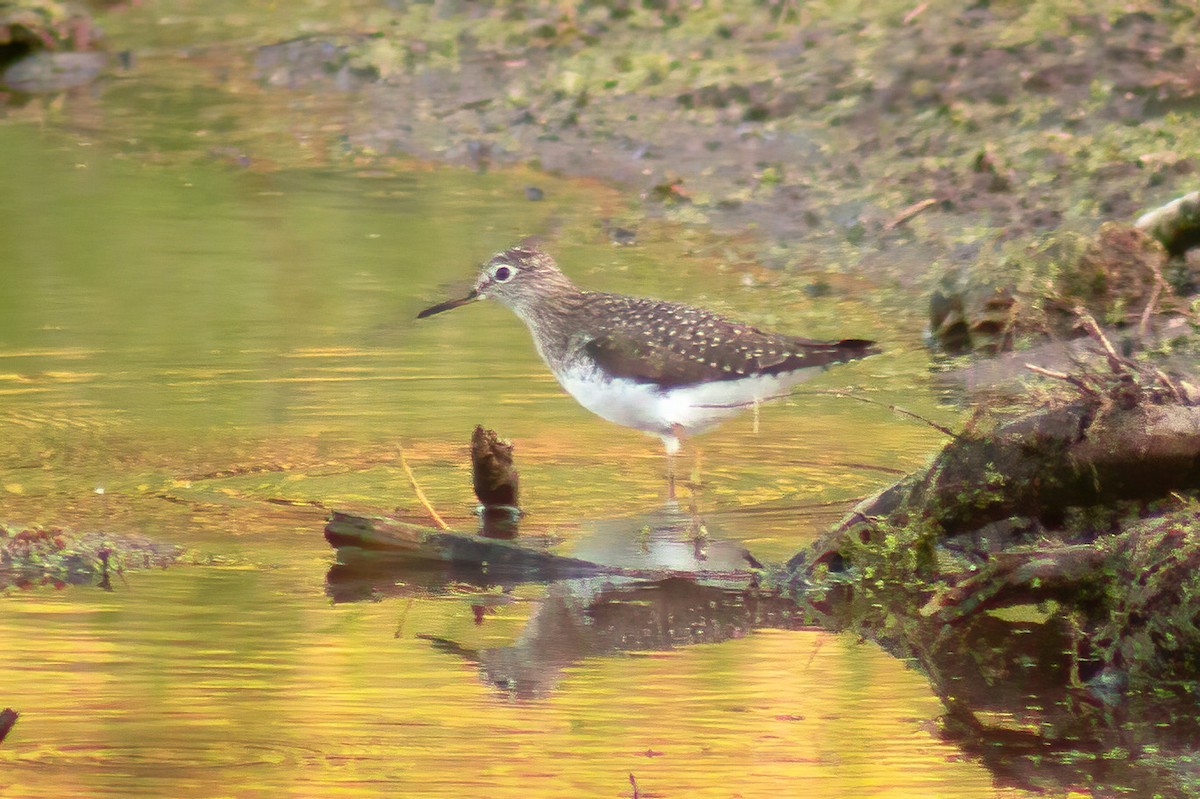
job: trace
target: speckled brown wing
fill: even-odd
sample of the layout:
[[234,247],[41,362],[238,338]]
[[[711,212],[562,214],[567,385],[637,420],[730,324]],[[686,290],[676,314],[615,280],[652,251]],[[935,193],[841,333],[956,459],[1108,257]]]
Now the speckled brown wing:
[[877,352],[869,340],[817,341],[772,333],[732,321],[704,309],[672,303],[597,293],[588,298],[596,322],[583,345],[584,352],[612,376],[669,388],[719,380],[731,380],[753,375],[774,375],[856,359]]

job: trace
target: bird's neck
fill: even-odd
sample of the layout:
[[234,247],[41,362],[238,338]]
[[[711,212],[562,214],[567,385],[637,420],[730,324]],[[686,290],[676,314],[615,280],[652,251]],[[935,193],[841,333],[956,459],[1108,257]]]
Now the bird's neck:
[[550,296],[539,297],[537,301],[512,307],[512,309],[526,325],[533,337],[539,354],[551,369],[557,372],[564,368],[580,328],[580,313],[586,306],[588,293],[571,286],[569,290],[562,290]]

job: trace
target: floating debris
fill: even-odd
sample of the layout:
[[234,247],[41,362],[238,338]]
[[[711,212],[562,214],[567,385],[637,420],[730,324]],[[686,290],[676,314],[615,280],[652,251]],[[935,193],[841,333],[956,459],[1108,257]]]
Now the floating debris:
[[0,525],[0,589],[12,587],[23,589],[46,585],[61,589],[69,585],[97,585],[108,590],[112,573],[120,574],[137,569],[165,568],[175,562],[185,551],[182,547],[154,541],[143,536],[94,532],[76,534],[59,527],[35,527],[17,528]]

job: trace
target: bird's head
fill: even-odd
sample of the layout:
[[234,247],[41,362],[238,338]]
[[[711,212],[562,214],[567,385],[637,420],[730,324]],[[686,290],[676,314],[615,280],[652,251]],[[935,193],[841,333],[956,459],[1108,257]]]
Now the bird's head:
[[550,256],[531,244],[523,243],[496,254],[483,265],[473,288],[466,296],[444,302],[421,311],[417,318],[423,318],[483,299],[493,299],[521,314],[548,293],[565,290],[575,290],[569,279],[559,270]]

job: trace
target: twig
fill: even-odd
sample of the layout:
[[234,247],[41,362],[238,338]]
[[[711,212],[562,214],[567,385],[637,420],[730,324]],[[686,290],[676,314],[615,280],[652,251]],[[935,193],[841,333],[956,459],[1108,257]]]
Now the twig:
[[1072,377],[1066,373],[1041,367],[1031,363],[1025,363],[1024,367],[1028,370],[1044,376],[1065,381],[1071,381]]
[[1093,317],[1081,307],[1076,307],[1075,313],[1090,336],[1100,343],[1105,352],[1110,369],[1115,375],[1123,375],[1128,373],[1128,362],[1118,354]]
[[922,2],[906,13],[902,20],[902,24],[906,26],[910,24],[928,8],[928,2]]
[[927,198],[906,207],[896,214],[885,226],[885,230],[892,230],[907,222],[921,212],[937,204],[938,201],[934,198]]
[[1150,265],[1155,279],[1155,286],[1140,319],[1138,332],[1140,338],[1144,339],[1149,327],[1150,319],[1157,307],[1163,291],[1167,284],[1160,267],[1152,261]]
[[430,516],[438,528],[444,530],[449,530],[450,528],[436,511],[426,497],[405,457],[404,452],[402,447],[398,446],[397,448],[401,465],[406,474],[418,500]]
[[1144,339],[1148,330],[1151,316],[1156,309],[1163,289],[1163,284],[1160,279],[1155,285],[1150,297],[1140,319],[1138,330],[1139,338]]
[[1164,372],[1163,370],[1156,368],[1153,374],[1179,404],[1186,406],[1190,404],[1186,390],[1179,383]]
[[954,439],[960,439],[959,435],[950,429],[916,413],[896,405],[882,402],[858,395],[838,391],[834,391],[832,395],[853,399],[858,401],[883,407],[900,414],[905,415],[928,425],[934,429]]
[[632,799],[640,799],[640,795],[638,785],[634,775],[631,771],[629,774],[629,779],[632,789]]
[[1079,378],[1069,374],[1044,368],[1031,363],[1026,363],[1023,367],[1032,372],[1050,378],[1063,381],[1069,383],[1074,386],[1083,393],[1095,397],[1100,396],[1100,393]]

